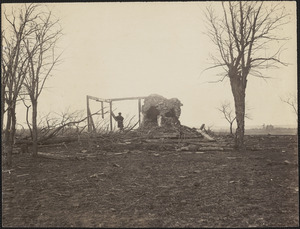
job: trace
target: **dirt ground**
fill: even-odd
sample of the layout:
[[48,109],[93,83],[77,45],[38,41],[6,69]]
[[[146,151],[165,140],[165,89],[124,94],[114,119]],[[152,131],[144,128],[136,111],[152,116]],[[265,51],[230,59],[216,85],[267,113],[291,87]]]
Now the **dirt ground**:
[[274,227],[299,227],[298,160],[298,149],[297,136],[246,136],[247,151],[242,152],[226,149],[218,151],[176,151],[174,146],[155,143],[146,145],[127,142],[104,147],[96,142],[92,145],[73,143],[51,147],[43,147],[39,151],[65,156],[60,159],[52,159],[44,157],[33,158],[28,154],[15,154],[13,169],[2,168],[2,227],[9,227]]

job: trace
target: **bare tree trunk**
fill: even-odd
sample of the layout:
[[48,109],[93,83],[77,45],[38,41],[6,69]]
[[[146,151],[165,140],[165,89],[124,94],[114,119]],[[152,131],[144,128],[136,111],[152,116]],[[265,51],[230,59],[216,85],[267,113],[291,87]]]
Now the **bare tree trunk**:
[[3,83],[1,83],[1,135],[3,132],[3,127],[4,119],[5,103],[4,99],[5,97],[5,85],[4,87]]
[[15,108],[15,104],[8,109],[7,122],[7,124],[5,136],[5,140],[7,159],[6,163],[8,167],[11,167],[12,165],[12,155],[14,143],[14,141],[16,129],[15,130],[16,124],[16,119]]
[[233,135],[233,129],[232,131],[233,122],[230,122],[230,134]]
[[5,144],[8,144],[10,133],[11,129],[12,115],[11,108],[8,108],[7,113],[6,127],[5,130]]
[[235,138],[235,144],[238,149],[243,150],[244,148],[244,137],[245,121],[244,123],[245,115],[244,117],[245,109],[245,97],[241,98],[236,99],[241,101],[239,101],[239,105],[236,106],[237,111],[236,112],[236,116],[237,126]]
[[8,167],[11,167],[12,163],[12,146],[13,142],[11,140],[11,130],[12,114],[11,109],[10,107],[7,111],[7,121],[5,133],[5,146],[6,162],[5,162]]
[[15,106],[12,107],[11,116],[11,127],[10,136],[8,144],[8,149],[7,160],[7,164],[10,168],[12,165],[12,155],[13,151],[14,143],[16,128],[16,119]]
[[[1,137],[2,135],[1,140],[1,147],[2,157],[5,153],[4,138],[5,137],[3,133],[4,133],[4,129],[3,125],[4,121],[4,111],[5,107],[4,96],[4,91],[3,93],[4,88],[2,84],[1,87]],[[3,161],[3,156],[2,159]]]
[[245,87],[243,84],[242,80],[237,80],[233,78],[235,77],[231,77],[230,79],[233,96],[234,97],[235,107],[236,117],[237,127],[235,135],[235,147],[240,150],[242,150],[245,148],[244,145],[244,139],[245,119]]
[[32,101],[32,153],[33,157],[35,157],[37,156],[38,146],[37,142],[38,138],[37,129],[37,101]]

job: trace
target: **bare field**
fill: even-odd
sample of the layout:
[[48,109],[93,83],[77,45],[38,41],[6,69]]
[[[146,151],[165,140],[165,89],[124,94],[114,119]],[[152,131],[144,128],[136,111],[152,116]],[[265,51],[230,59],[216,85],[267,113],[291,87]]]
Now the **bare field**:
[[[14,154],[14,167],[10,170],[2,167],[2,227],[9,227],[270,227],[299,226],[298,169],[298,149],[297,136],[246,136],[247,151],[242,152],[226,149],[218,151],[175,151],[176,143],[171,144],[157,143],[148,144],[136,143],[111,144],[104,146],[95,142],[91,145],[74,143],[53,147],[43,147],[39,151],[61,156],[52,159],[44,157],[33,158],[28,154]],[[232,139],[218,139],[217,144],[222,140],[232,144]]]

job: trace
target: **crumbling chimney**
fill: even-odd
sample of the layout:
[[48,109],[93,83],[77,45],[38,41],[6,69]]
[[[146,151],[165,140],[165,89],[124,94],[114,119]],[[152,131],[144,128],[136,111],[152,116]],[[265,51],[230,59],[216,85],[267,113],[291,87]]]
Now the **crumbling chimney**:
[[152,94],[144,99],[144,104],[142,107],[143,121],[141,126],[144,128],[148,128],[160,126],[163,127],[180,126],[180,123],[179,119],[181,112],[181,108],[182,104],[177,98],[167,99],[162,96],[154,94]]

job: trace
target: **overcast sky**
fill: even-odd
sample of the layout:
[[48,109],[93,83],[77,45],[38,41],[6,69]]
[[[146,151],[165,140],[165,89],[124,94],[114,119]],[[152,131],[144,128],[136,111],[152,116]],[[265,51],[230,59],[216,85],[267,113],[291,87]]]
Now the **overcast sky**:
[[[201,74],[204,69],[210,66],[211,60],[208,55],[214,52],[215,48],[207,36],[203,12],[207,3],[203,2],[177,2],[160,3],[156,2],[124,3],[55,3],[47,4],[53,13],[60,21],[64,35],[59,42],[59,46],[63,53],[62,57],[63,61],[53,72],[53,76],[49,79],[39,101],[39,114],[43,115],[50,111],[79,110],[86,110],[86,94],[102,98],[111,98],[141,96],[146,96],[152,94],[159,94],[167,98],[177,97],[182,103],[182,113],[180,119],[182,124],[197,127],[203,124],[216,126],[227,126],[226,122],[216,108],[225,100],[233,101],[229,80],[219,83],[208,83],[216,79],[215,72],[208,71]],[[246,100],[251,120],[246,120],[247,126],[267,124],[280,125],[296,125],[296,117],[289,106],[283,103],[279,98],[289,93],[297,94],[297,69],[296,30],[296,2],[282,2],[291,14],[291,21],[280,33],[291,38],[285,45],[285,50],[280,57],[291,64],[287,67],[281,67],[275,70],[265,69],[264,74],[273,78],[266,81],[249,76],[246,94]],[[121,111],[128,119],[136,110],[136,102],[123,102],[114,105],[117,111]],[[24,109],[19,107],[18,112],[24,114]],[[17,120],[22,123],[22,116]],[[213,5],[220,6],[220,2]],[[97,108],[93,105],[94,112]]]

